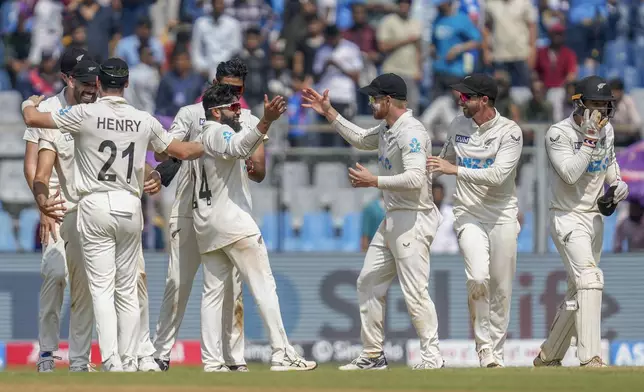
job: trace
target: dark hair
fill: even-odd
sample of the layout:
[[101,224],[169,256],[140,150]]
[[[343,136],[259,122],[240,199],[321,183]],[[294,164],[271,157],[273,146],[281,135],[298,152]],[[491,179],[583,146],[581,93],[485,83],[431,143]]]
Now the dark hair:
[[210,118],[211,116],[209,109],[217,106],[232,103],[237,99],[237,90],[232,86],[227,85],[223,84],[215,84],[207,89],[204,93],[203,96],[202,104],[205,111],[206,118]]
[[245,36],[254,35],[255,35],[261,36],[261,29],[257,26],[250,26],[252,27],[247,28],[245,32]]
[[341,33],[337,26],[335,25],[329,25],[325,28],[325,32],[324,33],[325,37],[333,37],[333,38],[337,37],[341,35]]
[[147,43],[141,43],[141,44],[138,49],[138,53],[140,58],[143,54],[144,50],[148,49],[152,49],[151,48]]
[[444,190],[444,186],[441,182],[437,181],[433,181],[432,184],[432,190],[437,189],[439,189]]
[[224,62],[219,63],[217,67],[216,74],[215,78],[219,81],[226,77],[233,77],[240,78],[244,81],[248,73],[248,69],[246,65],[238,56],[234,58]]
[[617,78],[616,79],[612,79],[609,83],[611,89],[616,90],[624,90],[624,83],[621,79]]

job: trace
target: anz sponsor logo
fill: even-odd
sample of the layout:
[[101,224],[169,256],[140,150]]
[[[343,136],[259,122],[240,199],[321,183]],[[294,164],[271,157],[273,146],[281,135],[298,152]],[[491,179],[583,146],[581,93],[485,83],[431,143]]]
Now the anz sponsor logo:
[[460,135],[456,135],[455,138],[455,142],[458,143],[468,144],[470,139],[470,137],[468,136]]
[[458,157],[457,162],[458,166],[473,169],[484,169],[488,168],[492,166],[495,160],[491,158],[485,159],[481,159],[465,157]]
[[389,159],[384,156],[379,156],[378,158],[378,162],[380,166],[387,170],[391,170],[392,169],[392,165]]
[[607,156],[605,159],[599,160],[591,161],[588,166],[586,172],[589,173],[597,173],[606,171],[609,162],[609,158]]

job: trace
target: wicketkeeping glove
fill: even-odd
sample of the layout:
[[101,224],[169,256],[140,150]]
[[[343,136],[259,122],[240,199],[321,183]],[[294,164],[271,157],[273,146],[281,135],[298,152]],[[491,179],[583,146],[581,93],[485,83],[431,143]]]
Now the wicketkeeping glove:
[[629,189],[628,185],[624,182],[620,180],[616,180],[613,184],[610,185],[616,187],[613,198],[615,203],[618,203],[626,199],[629,194]]
[[163,186],[168,187],[171,182],[176,174],[179,170],[182,163],[182,161],[175,158],[171,158],[159,164],[155,169],[160,174],[161,178],[161,182]]
[[591,113],[589,109],[585,109],[584,113],[584,117],[581,126],[581,130],[584,135],[584,144],[590,147],[595,148],[601,130],[608,122],[608,118],[602,119],[602,115],[599,111],[595,110]]

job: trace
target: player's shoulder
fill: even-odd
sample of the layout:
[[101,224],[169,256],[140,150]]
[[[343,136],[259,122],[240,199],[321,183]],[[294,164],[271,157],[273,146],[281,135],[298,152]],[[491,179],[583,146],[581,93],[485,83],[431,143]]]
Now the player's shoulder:
[[63,108],[62,102],[61,101],[58,95],[55,95],[48,98],[41,102],[38,106],[38,110],[42,112],[52,112],[57,111]]
[[185,121],[195,122],[199,121],[199,125],[203,125],[205,121],[205,111],[201,102],[181,107],[178,112],[176,116],[177,118],[181,118]]
[[546,141],[555,142],[562,139],[560,138],[570,139],[576,132],[575,128],[570,118],[567,118],[550,126],[546,133]]
[[517,142],[521,140],[522,131],[519,125],[513,120],[503,116],[499,116],[499,118],[496,125],[499,129],[504,137],[510,138],[514,141]]

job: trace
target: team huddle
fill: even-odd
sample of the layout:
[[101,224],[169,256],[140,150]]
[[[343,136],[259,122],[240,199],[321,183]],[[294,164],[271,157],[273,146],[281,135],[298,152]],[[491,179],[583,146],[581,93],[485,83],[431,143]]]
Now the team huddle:
[[[284,329],[275,284],[263,238],[253,217],[249,181],[261,182],[265,175],[264,145],[272,124],[287,110],[284,97],[265,98],[262,119],[240,106],[247,69],[238,58],[218,64],[213,85],[206,90],[201,102],[181,108],[167,132],[154,117],[129,105],[123,97],[129,74],[127,63],[115,57],[97,65],[82,49],[68,49],[60,60],[65,89],[52,98],[32,97],[21,104],[26,130],[25,176],[40,209],[43,252],[39,323],[39,372],[53,372],[59,347],[60,317],[65,285],[69,282],[71,301],[69,344],[70,372],[90,372],[90,346],[95,325],[104,371],[167,371],[197,270],[203,264],[203,287],[201,307],[201,352],[205,372],[245,372],[242,282],[247,285],[257,304],[272,348],[271,371],[303,371],[316,369],[317,363],[305,360],[289,342]],[[524,139],[518,124],[499,115],[494,106],[498,86],[492,78],[476,74],[451,87],[460,94],[463,113],[452,122],[446,144],[438,157],[432,157],[429,133],[406,106],[406,83],[396,74],[383,74],[359,90],[368,96],[378,126],[366,130],[346,120],[331,106],[328,91],[302,90],[304,105],[326,118],[344,139],[358,149],[378,151],[379,171],[377,176],[358,164],[348,172],[353,187],[376,187],[383,191],[386,215],[368,249],[357,283],[363,352],[340,370],[387,369],[384,351],[384,303],[391,281],[398,276],[412,322],[420,339],[422,361],[414,369],[434,369],[445,367],[439,348],[437,312],[428,291],[431,245],[442,218],[432,199],[431,180],[440,175],[456,175],[455,228],[465,264],[469,310],[481,367],[502,367],[516,261],[519,227],[515,177]],[[575,335],[581,366],[601,367],[600,324],[603,275],[598,266],[602,244],[603,221],[629,193],[621,178],[613,147],[614,133],[609,121],[615,108],[609,85],[599,77],[590,77],[578,82],[574,111],[569,118],[552,126],[546,136],[551,182],[550,231],[570,278],[568,292],[534,366],[559,366]],[[156,193],[176,180],[177,189],[169,223],[170,253],[165,292],[154,339],[150,335],[146,277],[141,238],[143,227],[141,196]],[[160,163],[155,169],[145,162],[148,149]],[[611,186],[604,195],[604,183]]]

